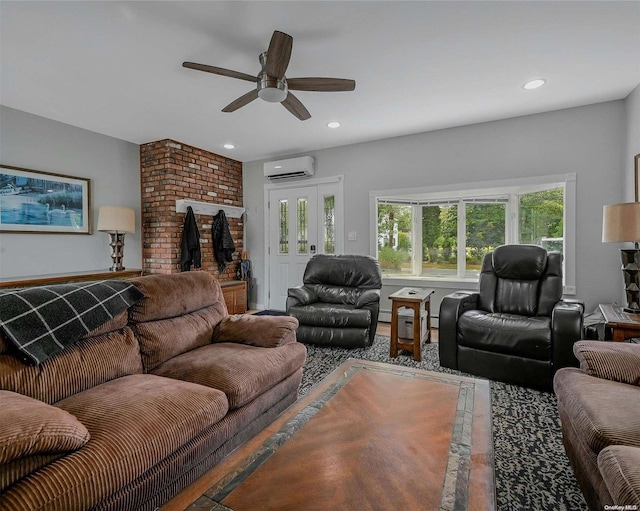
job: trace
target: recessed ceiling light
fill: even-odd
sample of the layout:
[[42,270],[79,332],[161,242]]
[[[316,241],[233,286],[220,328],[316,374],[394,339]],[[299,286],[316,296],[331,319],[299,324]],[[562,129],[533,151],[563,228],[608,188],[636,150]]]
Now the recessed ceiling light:
[[230,143],[227,143],[222,146],[226,149],[235,149],[235,145]]
[[341,123],[337,121],[334,121],[327,123],[327,127],[334,129],[340,127],[341,125]]
[[545,79],[535,79],[527,82],[523,85],[523,88],[527,90],[531,90],[536,89],[545,85],[546,81]]

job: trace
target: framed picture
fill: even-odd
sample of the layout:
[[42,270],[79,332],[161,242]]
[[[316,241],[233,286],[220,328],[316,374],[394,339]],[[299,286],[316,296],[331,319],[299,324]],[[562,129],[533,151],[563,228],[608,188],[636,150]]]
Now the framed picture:
[[640,166],[640,153],[635,156],[635,189],[635,202],[638,202],[639,200],[640,191],[638,185],[639,187],[639,177],[638,177]]
[[0,164],[0,232],[35,233],[91,234],[90,180],[81,178],[15,167]]

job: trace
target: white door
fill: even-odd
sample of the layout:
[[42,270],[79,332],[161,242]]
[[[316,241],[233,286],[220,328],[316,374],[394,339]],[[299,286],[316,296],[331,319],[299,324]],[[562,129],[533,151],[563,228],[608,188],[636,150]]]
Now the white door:
[[267,295],[268,309],[285,310],[288,288],[302,285],[302,280],[308,259],[316,254],[335,254],[342,253],[343,248],[341,179],[339,182],[317,184],[301,187],[273,188],[269,190],[267,248],[269,274]]

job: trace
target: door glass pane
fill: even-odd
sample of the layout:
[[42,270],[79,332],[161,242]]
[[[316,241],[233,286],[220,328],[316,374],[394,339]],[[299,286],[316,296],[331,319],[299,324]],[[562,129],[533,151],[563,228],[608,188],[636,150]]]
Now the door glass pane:
[[297,203],[297,233],[298,253],[303,254],[308,253],[308,202],[307,198],[298,198]]
[[522,244],[533,244],[542,246],[550,251],[558,251],[563,252],[563,232],[564,188],[558,188],[525,194],[519,196],[519,217],[518,221],[519,231],[519,237],[518,242]]
[[457,238],[458,210],[458,205],[431,205],[422,207],[422,274],[434,276],[457,275],[457,252],[458,242]]
[[288,200],[284,199],[279,201],[279,245],[278,249],[280,254],[289,254],[289,241],[288,210]]
[[498,246],[505,243],[505,227],[506,207],[505,203],[473,203],[466,205],[466,276],[479,276],[484,255]]
[[378,204],[378,258],[383,275],[412,274],[412,207],[398,204]]
[[329,196],[324,196],[323,207],[323,220],[324,227],[323,231],[324,241],[324,254],[335,254],[335,196],[331,195]]

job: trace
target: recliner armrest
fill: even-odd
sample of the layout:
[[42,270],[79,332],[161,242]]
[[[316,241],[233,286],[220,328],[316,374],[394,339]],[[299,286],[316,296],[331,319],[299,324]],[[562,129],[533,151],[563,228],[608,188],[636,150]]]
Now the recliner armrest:
[[444,297],[440,305],[439,318],[439,332],[438,337],[440,365],[446,367],[457,369],[457,323],[458,319],[463,312],[477,308],[480,293],[472,291],[458,291]]
[[292,301],[292,305],[307,305],[314,302],[318,301],[317,295],[313,289],[304,285],[288,289],[288,298],[292,299],[297,301],[297,304]]
[[380,300],[380,290],[376,289],[366,289],[359,295],[356,301],[355,306],[357,308],[361,308],[367,305],[374,303],[378,303]]
[[579,367],[578,361],[574,355],[573,350],[573,344],[583,338],[583,323],[584,305],[581,301],[572,299],[558,301],[553,309],[551,318],[552,338],[552,363],[554,372],[561,367]]

